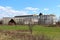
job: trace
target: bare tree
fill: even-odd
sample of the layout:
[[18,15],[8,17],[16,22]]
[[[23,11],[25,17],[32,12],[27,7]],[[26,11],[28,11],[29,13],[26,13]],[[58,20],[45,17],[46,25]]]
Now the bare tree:
[[58,25],[60,25],[60,17],[59,15],[58,21],[55,23]]
[[32,30],[33,26],[32,22],[32,18],[29,18],[29,22],[28,26],[31,33],[32,35]]

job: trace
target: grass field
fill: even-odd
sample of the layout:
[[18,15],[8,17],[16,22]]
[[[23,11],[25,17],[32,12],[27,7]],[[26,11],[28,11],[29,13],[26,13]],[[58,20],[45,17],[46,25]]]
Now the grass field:
[[[36,35],[43,34],[48,35],[55,38],[57,40],[57,39],[60,40],[60,27],[47,27],[36,25],[34,26],[33,26],[32,30],[33,30],[32,34],[34,35],[35,33],[35,35],[38,34]],[[29,30],[29,27],[26,25],[16,25],[12,26],[6,25],[1,25],[0,28],[0,30]]]
[[8,25],[2,25],[1,27],[0,25],[0,30],[28,30],[29,29],[28,26],[22,25],[10,25],[12,26]]

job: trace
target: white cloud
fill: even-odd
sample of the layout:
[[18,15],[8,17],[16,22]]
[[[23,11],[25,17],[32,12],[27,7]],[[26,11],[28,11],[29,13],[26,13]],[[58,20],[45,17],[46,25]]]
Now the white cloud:
[[27,7],[24,9],[30,12],[32,12],[32,14],[37,13],[39,12],[37,11],[41,10],[39,8]]
[[[24,8],[23,10],[15,10],[12,7],[9,7],[9,6],[0,6],[0,19],[1,17],[12,17],[17,15],[27,15],[28,14],[29,15],[31,12],[30,11],[32,11],[32,13],[37,13],[37,11],[39,11],[39,9],[38,8],[33,8],[33,7],[26,7],[26,8]],[[28,13],[30,13],[28,14]]]
[[57,7],[60,7],[60,5],[57,5]]
[[39,10],[39,8],[27,7],[24,9],[35,12]]
[[48,11],[50,9],[48,8],[44,8],[45,11]]
[[7,16],[5,17],[10,16],[8,17],[18,15],[25,15],[29,13],[26,11],[20,10],[22,11],[12,9],[12,7],[7,7],[9,6],[3,7],[5,6],[0,6],[0,16],[3,17]]

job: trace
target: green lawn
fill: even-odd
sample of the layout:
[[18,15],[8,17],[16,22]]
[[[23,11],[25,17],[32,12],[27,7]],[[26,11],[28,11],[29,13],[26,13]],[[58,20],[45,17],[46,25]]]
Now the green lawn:
[[[33,32],[34,31],[43,32],[60,32],[60,27],[46,27],[38,25],[36,25],[32,27]],[[29,30],[29,27],[26,25],[11,25],[13,26],[5,25],[1,25],[0,28],[0,30]]]
[[28,26],[22,25],[10,25],[12,26],[8,25],[2,25],[1,27],[0,25],[0,30],[28,30],[29,29]]
[[[35,27],[34,25],[32,29],[33,31],[32,35],[33,34],[44,34],[48,35],[52,37],[56,37],[56,38],[60,39],[60,27],[47,27],[35,25]],[[29,30],[29,27],[25,25],[17,25],[13,26],[5,25],[1,25],[0,28],[0,30]]]
[[[36,25],[32,27],[33,32],[34,31],[43,32],[60,32],[60,27],[47,27]],[[0,25],[0,30],[29,30],[29,27],[26,25],[11,25],[13,26],[6,25],[2,25],[1,27]]]

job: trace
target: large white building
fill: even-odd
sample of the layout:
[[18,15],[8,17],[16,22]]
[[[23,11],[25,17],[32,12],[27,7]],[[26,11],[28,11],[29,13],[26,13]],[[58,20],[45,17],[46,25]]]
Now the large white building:
[[39,24],[37,23],[42,24],[55,24],[56,22],[56,16],[54,15],[40,15],[42,16],[36,15],[24,15],[22,16],[16,16],[12,18],[8,17],[4,17],[3,20],[3,24],[8,24],[11,19],[13,19],[16,23],[17,24],[30,24],[28,23],[35,24]]

